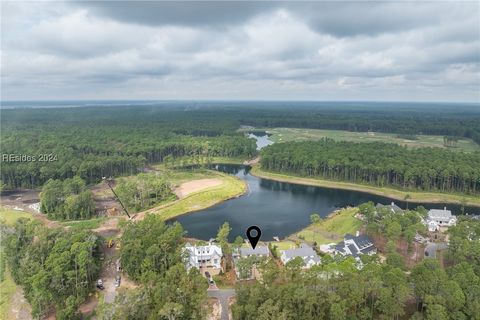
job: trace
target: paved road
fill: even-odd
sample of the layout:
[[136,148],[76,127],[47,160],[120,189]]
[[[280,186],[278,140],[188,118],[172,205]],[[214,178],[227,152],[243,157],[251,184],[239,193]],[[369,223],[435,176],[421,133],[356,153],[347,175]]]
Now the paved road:
[[208,290],[207,293],[209,297],[211,297],[218,298],[220,302],[222,310],[221,313],[221,320],[229,320],[229,299],[235,295],[235,290],[233,289],[219,289],[217,290]]
[[447,248],[447,244],[445,243],[435,243],[431,242],[427,244],[425,248],[425,258],[436,258],[436,251],[438,250],[442,250]]

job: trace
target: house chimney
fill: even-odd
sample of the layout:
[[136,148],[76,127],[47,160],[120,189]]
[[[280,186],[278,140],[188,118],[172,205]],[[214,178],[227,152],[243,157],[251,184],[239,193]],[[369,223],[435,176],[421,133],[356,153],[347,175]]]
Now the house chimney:
[[360,234],[358,230],[356,232],[356,237],[359,237]]

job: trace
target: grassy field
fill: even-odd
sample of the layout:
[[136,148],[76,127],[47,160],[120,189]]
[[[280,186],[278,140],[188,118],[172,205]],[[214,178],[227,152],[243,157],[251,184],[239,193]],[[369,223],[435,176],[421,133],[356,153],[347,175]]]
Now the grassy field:
[[[373,132],[355,132],[336,130],[303,129],[297,128],[275,128],[273,129],[262,129],[271,134],[270,139],[275,142],[303,141],[308,140],[318,140],[322,138],[330,138],[339,141],[366,142],[378,142],[395,143],[413,148],[422,147],[434,147],[445,148],[443,144],[443,136],[421,135],[417,135],[417,140],[411,140],[400,138],[396,134]],[[480,151],[480,146],[469,139],[462,139],[457,142],[457,146],[453,148],[447,148],[451,150],[469,152]]]
[[17,288],[15,284],[8,271],[5,272],[5,277],[4,281],[0,282],[0,319],[11,319],[10,315],[11,305],[11,299]]
[[214,178],[222,180],[222,184],[204,189],[200,191],[190,194],[184,198],[162,206],[156,209],[150,210],[150,212],[161,215],[166,220],[189,212],[201,210],[231,198],[237,197],[245,192],[247,187],[244,181],[236,177],[218,172],[209,170],[203,170],[199,172],[193,172],[191,173],[182,171],[178,172],[174,171],[169,173],[171,181],[177,184],[192,180],[207,178]]
[[353,234],[361,228],[362,222],[354,217],[358,209],[356,208],[348,208],[342,210],[335,214],[328,217],[320,222],[313,224],[287,238],[293,241],[305,241],[311,243],[316,242],[318,245],[341,241],[343,239],[344,235],[348,233]]
[[3,207],[0,207],[0,222],[4,223],[9,226],[14,226],[15,222],[20,218],[32,218],[32,214],[31,214],[27,212],[15,210]]
[[383,187],[376,187],[367,185],[336,181],[307,178],[289,175],[268,172],[261,169],[260,166],[257,165],[252,167],[250,174],[263,178],[280,181],[308,185],[358,191],[374,194],[391,198],[403,201],[407,194],[410,196],[409,201],[414,202],[448,203],[454,203],[461,204],[462,202],[466,205],[480,206],[480,198],[475,196],[442,193],[424,192],[406,191]]

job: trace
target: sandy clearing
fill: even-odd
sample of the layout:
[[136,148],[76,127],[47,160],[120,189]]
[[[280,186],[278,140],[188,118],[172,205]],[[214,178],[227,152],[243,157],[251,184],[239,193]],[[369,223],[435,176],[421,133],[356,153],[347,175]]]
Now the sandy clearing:
[[214,187],[222,184],[222,180],[217,178],[211,178],[209,179],[203,179],[195,180],[183,183],[177,188],[175,190],[175,194],[181,199],[187,196],[192,193],[211,187]]
[[[178,196],[177,200],[155,207],[146,210],[138,213],[134,214],[131,220],[138,221],[143,220],[146,214],[154,213],[158,213],[162,209],[173,205],[186,197],[191,194],[208,188],[218,186],[223,184],[225,182],[221,179],[217,178],[208,178],[204,179],[193,180],[183,183],[173,191]],[[189,211],[194,211],[201,207],[198,205],[191,206]]]
[[220,320],[221,318],[221,306],[219,300],[216,298],[209,298],[207,303],[208,307],[208,309],[207,320]]

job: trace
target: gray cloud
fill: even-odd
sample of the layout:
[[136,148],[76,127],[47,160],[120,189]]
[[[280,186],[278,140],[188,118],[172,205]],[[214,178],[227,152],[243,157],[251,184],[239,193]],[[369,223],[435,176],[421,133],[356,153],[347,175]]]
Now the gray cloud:
[[129,1],[122,1],[118,2],[108,1],[79,1],[75,3],[81,7],[87,6],[93,13],[121,21],[131,23],[154,26],[165,25],[173,25],[215,27],[241,23],[253,16],[276,7],[277,3],[271,2],[237,1]]
[[441,12],[449,6],[439,3],[434,6],[418,3],[413,6],[400,2],[363,2],[322,2],[304,3],[301,5],[289,5],[293,12],[298,12],[299,16],[305,17],[310,25],[319,32],[326,33],[339,37],[345,37],[363,35],[369,36],[387,33],[406,31],[432,24],[441,18],[436,14]]
[[[319,32],[341,37],[361,35],[374,35],[382,33],[410,30],[419,27],[437,24],[440,20],[461,18],[470,15],[472,11],[478,11],[478,3],[472,2],[449,2],[425,3],[419,2],[414,5],[402,2],[356,1],[225,1],[77,1],[77,5],[86,6],[95,14],[125,22],[151,26],[170,25],[216,27],[243,23],[258,15],[280,9],[285,9],[295,14],[300,18],[308,22],[311,27]],[[472,29],[471,36],[478,36],[478,29]]]
[[89,98],[122,99],[198,99],[322,99],[371,100],[403,99],[408,100],[479,100],[480,72],[480,45],[479,6],[469,2],[452,3],[350,2],[100,2],[34,2],[2,3],[2,80],[3,98],[85,99]]

